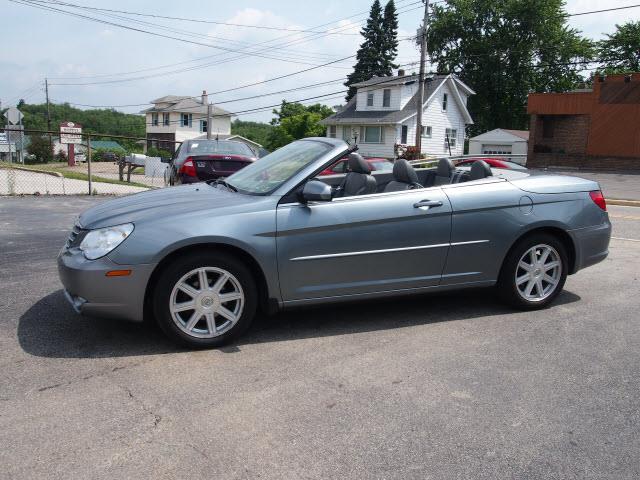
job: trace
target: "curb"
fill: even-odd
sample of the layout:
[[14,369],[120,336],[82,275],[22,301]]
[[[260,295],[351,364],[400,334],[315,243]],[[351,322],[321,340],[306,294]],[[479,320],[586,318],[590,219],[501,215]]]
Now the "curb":
[[614,199],[606,199],[606,203],[609,205],[625,206],[640,207],[640,201],[638,200],[634,200]]
[[62,173],[51,171],[33,169],[26,167],[15,165],[17,166],[11,165],[13,166],[3,166],[5,165],[1,166],[0,167],[1,168],[8,170],[17,170],[30,172],[35,173],[40,173],[61,178],[65,177],[61,174]]

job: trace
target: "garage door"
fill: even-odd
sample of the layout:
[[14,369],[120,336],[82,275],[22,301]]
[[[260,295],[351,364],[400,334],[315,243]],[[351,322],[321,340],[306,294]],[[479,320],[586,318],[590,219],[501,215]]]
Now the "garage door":
[[482,144],[482,154],[512,154],[512,145],[502,145]]

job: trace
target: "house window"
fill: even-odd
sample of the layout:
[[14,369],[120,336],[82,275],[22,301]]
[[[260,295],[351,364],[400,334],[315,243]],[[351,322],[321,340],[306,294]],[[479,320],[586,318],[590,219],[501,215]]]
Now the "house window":
[[371,106],[370,107],[374,105],[374,93],[372,92],[368,92],[367,95],[367,106]]
[[330,125],[328,128],[328,137],[332,138],[336,138],[337,132],[337,126],[335,125]]
[[432,138],[432,127],[430,126],[422,126],[421,129],[421,136],[425,138]]
[[361,143],[383,143],[384,139],[383,138],[383,131],[382,127],[378,126],[366,126],[361,128]]
[[206,120],[200,120],[200,132],[202,133],[206,133],[208,128],[208,121]]
[[444,143],[445,149],[451,148],[455,148],[456,147],[457,135],[457,129],[452,129],[448,128],[446,129],[445,130],[445,141]]
[[446,93],[443,94],[442,107],[442,111],[447,111],[448,99],[448,94]]
[[342,129],[342,139],[347,142],[351,142],[353,138],[352,126],[343,126]]
[[168,126],[170,123],[170,114],[168,113],[163,113],[163,124],[164,126]]
[[154,126],[158,126],[158,113],[152,113],[151,116],[151,124]]
[[192,114],[188,114],[184,113],[182,114],[181,115],[181,126],[186,127],[192,127]]
[[383,107],[390,107],[391,93],[391,89],[384,89],[383,92]]

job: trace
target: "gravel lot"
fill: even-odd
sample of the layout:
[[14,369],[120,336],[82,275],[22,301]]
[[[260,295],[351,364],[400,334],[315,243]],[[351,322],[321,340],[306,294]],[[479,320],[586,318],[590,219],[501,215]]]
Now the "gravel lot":
[[609,259],[568,279],[565,292],[554,306],[543,312],[513,312],[496,302],[490,291],[471,291],[294,311],[258,321],[241,343],[223,349],[195,352],[177,350],[152,327],[77,317],[63,298],[54,260],[78,212],[104,198],[0,198],[0,352],[0,477],[9,479],[44,478],[243,478],[552,479],[631,479],[640,477],[640,300],[638,293],[638,259],[640,255],[640,208],[610,207],[615,235]]

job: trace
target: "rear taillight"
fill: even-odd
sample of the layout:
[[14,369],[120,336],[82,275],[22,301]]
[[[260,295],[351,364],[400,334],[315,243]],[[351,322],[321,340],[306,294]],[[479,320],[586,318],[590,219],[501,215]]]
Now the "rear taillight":
[[187,176],[195,177],[197,176],[195,167],[193,161],[191,157],[188,157],[180,168],[179,173],[183,174]]
[[606,202],[605,198],[600,190],[596,191],[593,191],[589,192],[589,194],[593,202],[600,208],[604,211],[608,210],[607,209],[606,206]]

